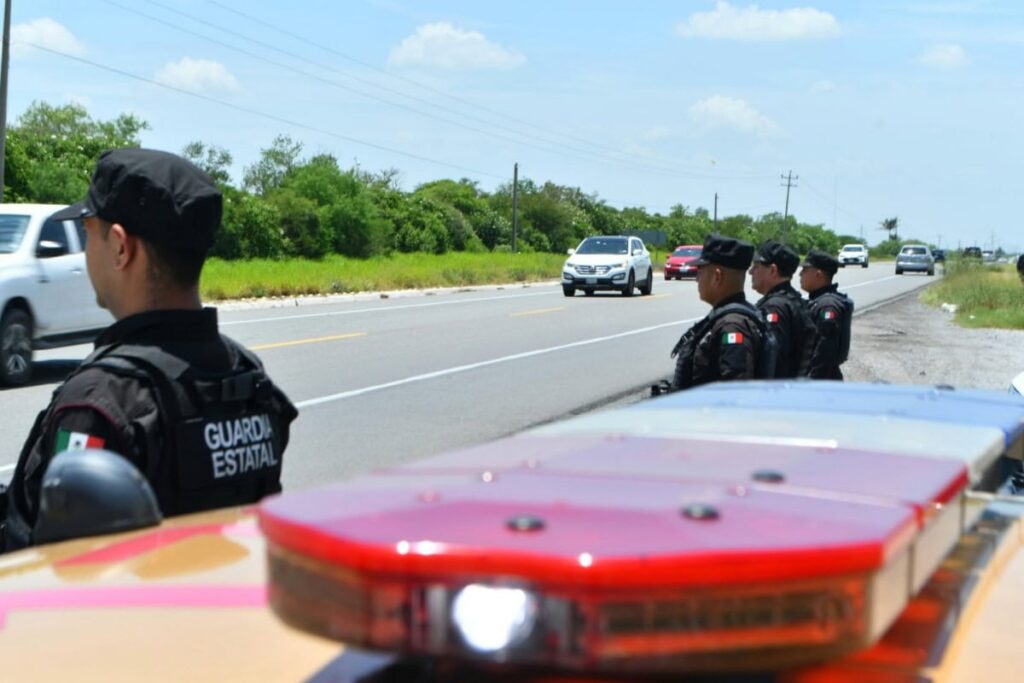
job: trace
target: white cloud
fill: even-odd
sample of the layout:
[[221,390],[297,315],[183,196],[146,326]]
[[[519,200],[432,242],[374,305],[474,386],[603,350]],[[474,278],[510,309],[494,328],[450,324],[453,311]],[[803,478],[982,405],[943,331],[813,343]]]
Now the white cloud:
[[950,69],[964,66],[969,62],[966,52],[961,46],[953,44],[942,44],[931,47],[917,58],[918,62],[924,65],[932,67]]
[[526,56],[490,41],[481,32],[462,30],[446,22],[424,24],[390,51],[389,63],[400,66],[411,65],[423,65],[449,69],[509,69],[521,66],[526,62]]
[[223,64],[208,60],[185,57],[178,62],[166,64],[154,77],[157,82],[170,86],[196,92],[223,91],[231,91],[239,89],[239,85],[236,79]]
[[20,24],[16,24],[11,27],[11,47],[12,55],[16,57],[25,57],[38,52],[32,45],[51,49],[75,56],[83,56],[86,52],[84,44],[80,41],[63,25],[49,18],[44,17]]
[[757,135],[771,135],[778,132],[779,128],[777,124],[759,112],[744,100],[721,95],[715,95],[698,102],[691,106],[689,110],[691,119],[696,123],[708,128],[728,128]]
[[681,36],[748,41],[780,41],[813,38],[824,38],[839,34],[839,23],[832,14],[809,7],[803,7],[780,10],[764,10],[755,4],[744,8],[738,8],[720,0],[712,11],[697,12],[676,26],[676,33]]
[[823,80],[818,80],[811,85],[811,90],[814,92],[833,92],[836,88],[836,84],[829,80],[825,79]]

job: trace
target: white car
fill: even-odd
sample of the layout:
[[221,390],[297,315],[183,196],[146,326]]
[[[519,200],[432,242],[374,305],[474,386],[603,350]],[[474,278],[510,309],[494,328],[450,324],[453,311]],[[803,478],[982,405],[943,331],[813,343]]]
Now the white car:
[[105,327],[114,322],[111,314],[98,306],[86,269],[84,249],[86,232],[78,221],[50,221],[50,216],[64,205],[20,204],[0,204],[0,366],[0,384],[16,385],[25,383],[31,378],[33,350],[89,342]]
[[653,270],[649,252],[640,238],[629,236],[595,236],[584,239],[577,248],[568,250],[569,257],[563,266],[562,285],[564,295],[571,298],[579,288],[588,296],[599,290],[618,290],[625,296],[632,296],[634,289],[638,287],[642,295],[649,295],[653,288]]
[[861,244],[847,244],[842,247],[837,256],[841,268],[847,265],[859,265],[863,268],[867,268],[869,264],[869,252],[865,245]]

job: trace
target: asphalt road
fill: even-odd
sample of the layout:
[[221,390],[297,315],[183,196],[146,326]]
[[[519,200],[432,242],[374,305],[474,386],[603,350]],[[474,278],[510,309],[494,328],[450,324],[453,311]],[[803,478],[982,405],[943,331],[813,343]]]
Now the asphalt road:
[[[614,293],[564,298],[557,283],[429,293],[373,299],[358,297],[325,303],[239,310],[226,305],[220,314],[223,331],[258,352],[272,376],[301,409],[285,459],[285,487],[301,488],[502,436],[621,399],[670,374],[669,352],[681,333],[709,310],[697,297],[695,282],[655,280],[653,296],[626,298]],[[91,350],[86,345],[38,353],[35,385],[0,390],[0,480],[7,480],[36,411],[44,407],[57,382]],[[932,282],[933,278],[916,275],[894,276],[890,264],[840,270],[837,280],[861,310]]]

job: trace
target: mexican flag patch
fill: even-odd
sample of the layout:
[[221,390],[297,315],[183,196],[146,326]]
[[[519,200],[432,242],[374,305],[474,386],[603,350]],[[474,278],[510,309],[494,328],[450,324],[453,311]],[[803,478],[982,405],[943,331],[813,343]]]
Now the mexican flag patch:
[[832,320],[836,318],[836,312],[832,310],[825,310],[822,317],[826,320]]
[[767,322],[774,324],[779,321],[779,316],[777,312],[771,312],[766,315]]
[[744,338],[742,332],[735,332],[733,333],[722,333],[721,344],[726,345],[742,344]]
[[73,451],[98,448],[102,448],[106,440],[95,436],[80,432],[75,432],[62,429],[58,429],[56,437],[55,455],[65,451]]

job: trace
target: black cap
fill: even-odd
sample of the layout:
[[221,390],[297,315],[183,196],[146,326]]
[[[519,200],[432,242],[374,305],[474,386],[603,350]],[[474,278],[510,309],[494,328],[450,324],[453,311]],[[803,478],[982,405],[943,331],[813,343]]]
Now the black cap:
[[754,261],[767,265],[775,264],[780,274],[786,277],[790,276],[797,270],[800,260],[795,251],[786,245],[774,240],[766,240],[758,249],[754,257]]
[[701,255],[696,262],[697,266],[712,264],[734,269],[745,270],[751,265],[754,249],[753,245],[747,242],[723,236],[712,232],[705,238]]
[[64,220],[96,216],[109,222],[121,224],[128,232],[152,242],[185,251],[206,252],[212,244],[215,232],[220,224],[222,212],[222,195],[210,176],[188,161],[176,155],[156,150],[125,148],[104,152],[98,160],[87,195],[83,200],[55,213],[53,219]]
[[817,268],[831,275],[835,275],[839,267],[838,259],[823,251],[812,248],[808,253],[804,260],[802,265]]

